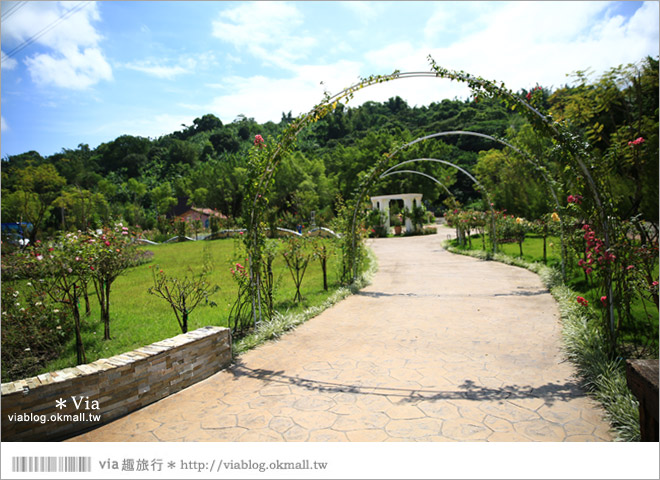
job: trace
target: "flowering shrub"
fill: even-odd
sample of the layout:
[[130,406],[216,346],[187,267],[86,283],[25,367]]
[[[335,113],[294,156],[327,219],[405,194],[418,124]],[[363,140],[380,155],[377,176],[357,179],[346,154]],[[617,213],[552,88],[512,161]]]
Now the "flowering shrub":
[[584,225],[583,229],[585,233],[583,237],[586,242],[586,251],[585,249],[586,260],[582,259],[578,260],[578,264],[588,276],[593,272],[594,268],[601,270],[609,269],[616,258],[616,256],[605,249],[604,243],[601,239],[597,238],[595,233],[589,225]]
[[2,296],[1,337],[2,383],[37,375],[48,361],[58,356],[71,333],[71,323],[67,320],[66,312],[50,299],[39,282],[28,282],[18,291],[16,283],[4,276],[1,286]]
[[[231,277],[236,283],[238,288],[236,300],[233,305],[228,318],[228,325],[231,329],[233,334],[239,334],[247,332],[252,327],[251,320],[251,298],[249,294],[251,287],[251,281],[249,273],[246,267],[241,262],[236,262],[230,269]],[[246,259],[246,262],[250,260]]]
[[101,320],[104,325],[104,340],[110,340],[110,296],[112,284],[127,269],[135,265],[138,260],[138,254],[136,246],[133,242],[128,228],[119,223],[112,228],[106,228],[92,232],[81,238],[85,247],[81,253],[89,264],[90,276],[94,285],[101,312]]
[[373,209],[368,213],[366,222],[369,233],[369,237],[373,238],[374,237],[386,237],[389,233],[385,225],[387,218],[387,213],[377,209]]
[[390,219],[391,225],[397,227],[399,227],[403,225],[404,219],[403,215],[400,213],[396,214],[393,214]]
[[529,227],[530,231],[542,237],[543,241],[543,263],[547,265],[547,238],[550,236],[556,236],[561,234],[560,221],[559,215],[555,212],[544,215],[541,218],[529,223]]
[[482,239],[485,249],[485,230],[488,220],[489,213],[479,211],[469,210],[462,211],[455,208],[453,211],[449,211],[445,214],[445,218],[449,226],[456,228],[458,240],[461,245],[465,245],[467,239],[467,244],[471,249],[471,234],[474,229],[482,235]]
[[543,91],[541,87],[537,85],[531,90],[527,93],[526,98],[528,102],[532,101],[534,97],[538,96],[539,92],[542,95]]
[[50,244],[46,245],[38,241],[29,248],[10,256],[3,257],[3,282],[7,279],[6,274],[11,279],[25,279],[53,302],[61,304],[72,316],[76,342],[77,362],[83,364],[86,360],[81,331],[81,321],[79,309],[79,297],[93,271],[94,266],[86,255],[88,241],[85,235],[69,233],[58,237]]
[[518,243],[521,257],[523,254],[522,247],[526,234],[532,229],[532,225],[525,219],[510,214],[508,215],[503,211],[495,211],[495,223],[497,243]]

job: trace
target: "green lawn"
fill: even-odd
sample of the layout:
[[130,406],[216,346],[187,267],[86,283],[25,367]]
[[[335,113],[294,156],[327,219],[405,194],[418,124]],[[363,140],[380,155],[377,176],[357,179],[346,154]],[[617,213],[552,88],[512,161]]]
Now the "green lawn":
[[[155,254],[149,263],[128,270],[113,283],[111,295],[111,341],[103,341],[103,326],[98,319],[100,315],[93,288],[90,288],[91,316],[83,318],[84,344],[88,362],[122,353],[182,333],[169,304],[163,300],[146,292],[153,283],[151,269],[159,268],[171,276],[184,275],[190,266],[196,273],[202,270],[204,245],[212,256],[214,269],[209,278],[211,283],[219,285],[220,290],[210,298],[217,303],[216,307],[200,304],[189,317],[189,331],[208,325],[227,326],[227,318],[237,294],[237,286],[230,274],[230,269],[236,261],[246,265],[239,240],[224,239],[205,242],[187,242],[144,247]],[[293,281],[282,257],[278,254],[274,263],[276,282],[275,303],[278,311],[297,311],[320,304],[339,287],[340,258],[335,255],[328,259],[328,274],[329,292],[324,292],[321,266],[318,260],[310,261],[302,286],[303,303],[299,305],[292,303],[295,293]],[[43,371],[51,371],[75,365],[75,347],[72,338],[60,358],[49,363]],[[84,311],[84,305],[82,301],[80,310]]]

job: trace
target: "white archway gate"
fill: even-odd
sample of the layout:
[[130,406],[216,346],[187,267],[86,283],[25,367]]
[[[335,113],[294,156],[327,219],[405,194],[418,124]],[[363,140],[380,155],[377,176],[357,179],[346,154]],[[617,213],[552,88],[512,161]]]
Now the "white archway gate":
[[[390,201],[397,200],[403,200],[404,204],[404,208],[406,208],[411,212],[414,206],[421,206],[422,193],[409,193],[407,194],[386,195],[378,196],[371,196],[372,207],[386,213],[386,222],[385,226],[388,230],[390,226],[389,205]],[[406,217],[405,222],[406,231],[410,232],[414,229],[410,218]]]

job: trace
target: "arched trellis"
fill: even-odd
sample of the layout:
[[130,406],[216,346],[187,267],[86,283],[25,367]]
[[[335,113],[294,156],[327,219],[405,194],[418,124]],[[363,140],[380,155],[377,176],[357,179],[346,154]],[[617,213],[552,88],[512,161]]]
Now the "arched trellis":
[[[502,139],[478,132],[464,131],[448,131],[431,134],[421,137],[397,149],[396,152],[420,142],[434,138],[456,135],[463,136],[471,136],[483,138],[499,143],[511,149],[520,155],[540,173],[555,202],[557,212],[561,212],[561,206],[554,185],[557,183],[548,174],[545,168],[541,165],[529,154],[521,149]],[[563,215],[558,215],[560,224],[561,262],[561,268],[562,278],[566,280],[566,274],[565,270],[566,260],[565,228]]]
[[[266,153],[249,164],[248,175],[251,175],[246,199],[251,199],[251,203],[246,204],[247,233],[245,243],[248,250],[252,306],[255,325],[261,317],[260,274],[263,240],[263,234],[260,230],[261,215],[267,203],[267,194],[279,164],[286,153],[295,143],[297,135],[307,126],[323,117],[335,109],[340,100],[350,100],[359,89],[394,80],[412,78],[445,78],[455,81],[467,83],[473,92],[493,96],[502,100],[512,109],[519,107],[535,129],[545,132],[555,139],[576,163],[583,176],[592,195],[603,230],[605,247],[610,249],[610,235],[607,217],[598,189],[586,165],[581,157],[587,157],[585,147],[563,128],[558,128],[551,118],[544,115],[523,99],[503,85],[464,73],[442,68],[429,56],[432,71],[403,73],[396,71],[389,75],[370,76],[332,96],[326,95],[324,101],[317,105],[309,112],[293,121],[285,131],[276,146],[270,146]],[[609,278],[607,288],[610,325],[613,332],[614,324],[614,302],[611,277]]]
[[427,178],[433,181],[437,184],[444,189],[447,194],[454,199],[454,204],[456,205],[455,195],[441,182],[439,180],[432,176],[423,172],[412,170],[396,170],[398,171],[393,171],[386,174],[381,174],[380,179],[397,174],[401,174],[405,173],[412,174],[416,174]]
[[[403,165],[420,162],[431,162],[440,163],[451,167],[466,175],[480,190],[482,190],[487,199],[487,203],[491,212],[491,227],[493,232],[495,232],[495,215],[492,202],[488,192],[473,175],[461,167],[451,162],[444,160],[432,158],[419,158],[401,162],[386,170],[378,178],[383,178],[390,174],[400,172],[395,169]],[[357,216],[364,196],[373,183],[365,184],[358,196],[353,215],[352,232],[354,243],[357,239],[355,234],[355,230],[357,226]],[[497,252],[497,245],[495,235],[492,235],[493,252]],[[397,149],[399,151],[417,142],[418,139]],[[354,278],[357,274],[357,264],[354,267]],[[417,174],[422,172],[413,172]],[[429,177],[435,180],[432,176]]]

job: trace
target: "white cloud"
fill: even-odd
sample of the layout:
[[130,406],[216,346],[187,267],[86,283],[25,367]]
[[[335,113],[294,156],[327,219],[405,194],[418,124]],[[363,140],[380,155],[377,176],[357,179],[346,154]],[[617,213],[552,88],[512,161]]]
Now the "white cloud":
[[434,8],[423,28],[424,37],[427,42],[436,42],[444,35],[451,35],[454,37],[461,37],[473,32],[484,28],[488,26],[492,14],[503,5],[499,2],[470,2],[436,2],[433,4]]
[[74,89],[84,89],[96,84],[99,80],[112,80],[112,71],[110,66],[105,60],[99,48],[88,48],[81,51],[77,48],[64,52],[62,56],[54,56],[46,54],[39,54],[25,60],[34,82],[41,85],[54,85],[60,87]]
[[135,117],[128,117],[114,122],[110,122],[100,126],[87,133],[96,135],[103,134],[113,138],[126,134],[128,135],[155,138],[183,129],[182,124],[191,125],[196,116],[187,114],[177,114],[163,113],[161,114],[151,114]]
[[9,127],[6,121],[3,116],[0,116],[0,130],[1,132],[5,132],[9,130]]
[[[440,65],[451,69],[462,70],[490,79],[505,82],[508,87],[517,90],[539,84],[556,88],[566,83],[566,73],[591,67],[598,73],[620,63],[636,62],[649,53],[658,55],[658,2],[648,2],[629,19],[612,14],[610,2],[462,2],[454,3],[438,2],[436,12],[430,15],[426,26],[420,25],[421,35],[364,52],[361,59],[338,61],[321,66],[305,64],[305,57],[293,59],[286,65],[291,77],[276,79],[259,75],[224,78],[222,85],[228,93],[215,98],[210,108],[225,121],[231,121],[239,112],[254,117],[257,121],[278,120],[282,112],[302,113],[308,111],[322,99],[324,90],[333,94],[354,83],[360,75],[391,73],[395,68],[404,71],[429,71],[427,56],[431,54]],[[349,105],[356,106],[368,100],[383,101],[398,94],[412,105],[424,105],[446,98],[465,98],[470,94],[466,86],[446,80],[428,79],[412,79],[382,84],[359,91]],[[299,30],[300,14],[291,7],[279,5],[280,15],[272,28],[248,40],[248,24],[254,29],[261,19],[245,21],[237,9],[226,15],[231,21],[244,27],[233,41],[237,47],[249,49],[257,55],[274,41],[271,36],[290,37],[293,25]],[[372,5],[358,5],[348,8],[369,10]],[[228,42],[233,31],[227,30],[225,34]],[[252,12],[252,7],[246,7],[241,12]],[[284,18],[291,20],[285,26]]]
[[142,72],[160,78],[172,79],[177,75],[193,73],[196,63],[193,59],[189,59],[176,65],[166,65],[153,61],[144,61],[129,63],[124,65],[126,68]]
[[99,46],[101,36],[91,23],[101,20],[96,2],[83,3],[63,2],[28,2],[3,24],[2,34],[3,42],[9,41],[17,45],[34,38],[34,43],[48,50],[25,58],[25,62],[33,80],[40,85],[54,85],[60,87],[74,89],[84,89],[102,80],[112,80],[112,71]]
[[225,122],[232,122],[240,113],[253,118],[259,122],[278,121],[282,113],[291,111],[294,116],[307,112],[315,105],[323,100],[324,92],[335,93],[357,81],[359,73],[359,64],[348,61],[341,61],[335,64],[316,66],[311,65],[295,67],[291,77],[276,79],[258,75],[248,77],[236,76],[224,78],[223,85],[216,85],[223,88],[228,93],[214,97],[208,108]]
[[280,2],[251,2],[242,4],[232,9],[226,10],[220,13],[219,19],[212,22],[213,36],[234,45],[239,50],[245,50],[266,63],[286,68],[290,68],[295,61],[305,58],[313,47],[317,45],[316,39],[310,35],[305,35],[300,33],[304,20],[302,13],[293,5]]
[[181,56],[177,60],[166,59],[151,59],[125,63],[123,67],[133,70],[142,72],[159,78],[172,79],[180,75],[194,73],[199,69],[207,69],[212,65],[216,65],[215,55],[212,52],[200,53],[200,54]]
[[[392,44],[365,54],[368,67],[384,73],[396,68],[404,71],[428,66],[426,58],[430,53],[438,64],[447,68],[464,71],[492,80],[503,81],[512,89],[528,88],[538,83],[556,88],[566,83],[566,74],[591,67],[598,73],[619,64],[637,61],[649,53],[658,55],[658,2],[648,2],[629,20],[619,16],[612,16],[608,9],[610,5],[604,2],[539,2],[489,3],[484,11],[476,15],[471,2],[466,2],[471,10],[469,33],[464,35],[443,36],[437,22],[453,25],[452,19],[462,16],[453,12],[442,12],[430,17],[425,30],[425,41]],[[421,98],[421,92],[406,90],[406,97]],[[439,2],[438,10],[444,8],[444,2]]]
[[366,1],[340,1],[339,4],[346,8],[363,23],[368,23],[378,16],[383,10],[383,5],[378,2]]
[[0,65],[1,69],[12,70],[17,66],[18,62],[14,59],[5,55],[5,52],[2,52],[2,56],[3,60],[0,63]]

